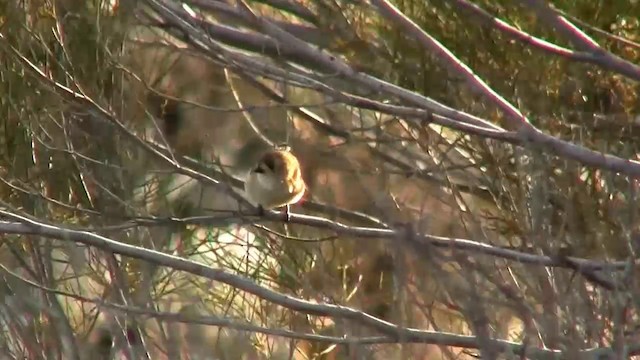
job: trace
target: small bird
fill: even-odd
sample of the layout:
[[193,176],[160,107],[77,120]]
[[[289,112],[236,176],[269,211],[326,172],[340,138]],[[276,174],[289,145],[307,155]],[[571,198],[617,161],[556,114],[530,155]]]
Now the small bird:
[[303,179],[299,161],[292,153],[286,150],[277,149],[266,152],[260,159],[257,164],[249,173],[245,182],[245,190],[248,200],[261,209],[270,209],[287,206],[287,219],[288,217],[288,205],[296,203],[302,199],[306,189],[306,185]]

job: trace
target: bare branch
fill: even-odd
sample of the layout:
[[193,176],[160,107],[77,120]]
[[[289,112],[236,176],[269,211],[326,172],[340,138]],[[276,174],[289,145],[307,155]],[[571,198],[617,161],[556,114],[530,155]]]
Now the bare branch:
[[393,4],[386,0],[372,0],[372,4],[378,7],[382,14],[403,28],[412,37],[419,41],[422,46],[436,56],[446,66],[450,67],[455,75],[462,75],[467,81],[468,85],[483,95],[504,112],[513,130],[521,131],[521,128],[530,127],[529,121],[525,117],[518,109],[496,92],[448,49],[398,10]]
[[613,54],[600,47],[597,42],[592,39],[585,33],[562,16],[543,0],[522,0],[526,5],[535,10],[540,18],[566,38],[575,46],[580,49],[587,52],[600,59],[597,63],[604,68],[615,71],[637,81],[640,81],[640,67]]
[[423,46],[433,52],[446,64],[454,69],[456,74],[462,75],[472,87],[479,91],[504,112],[507,120],[517,132],[522,145],[531,142],[551,152],[561,156],[579,161],[586,165],[605,169],[635,177],[640,177],[640,162],[630,160],[607,154],[603,154],[559,139],[546,134],[534,127],[522,113],[492,89],[449,51],[436,40],[417,26],[394,6],[386,0],[371,0],[376,5],[384,15],[403,27],[410,35],[420,41]]
[[519,29],[492,15],[477,5],[466,0],[454,0],[454,3],[460,8],[462,13],[473,15],[469,18],[475,20],[493,27],[512,38],[532,46],[535,49],[541,50],[554,55],[573,60],[580,61],[597,63],[599,59],[591,53],[576,51],[560,46],[534,36]]
[[[71,230],[46,224],[2,210],[0,214],[21,221],[21,223],[0,222],[0,231],[6,234],[32,234],[85,244],[115,253],[183,271],[227,284],[289,309],[313,315],[336,317],[350,319],[375,329],[386,335],[389,342],[401,339],[405,342],[425,343],[477,349],[480,345],[476,337],[398,327],[398,326],[365,313],[348,307],[328,304],[319,304],[295,298],[269,289],[256,284],[247,278],[203,265],[197,262],[120,242],[90,232]],[[525,347],[521,344],[502,340],[484,339],[501,352],[518,353],[522,352],[535,359],[551,359],[561,352],[554,350]],[[596,348],[582,350],[585,356],[607,353],[612,349],[606,348]],[[192,318],[185,319],[178,317],[175,321],[193,321]],[[287,332],[281,332],[279,336],[292,335]],[[112,306],[118,310],[127,310],[121,307]],[[330,338],[322,340],[331,342]],[[220,319],[212,322],[219,323]],[[104,305],[102,301],[97,302]]]

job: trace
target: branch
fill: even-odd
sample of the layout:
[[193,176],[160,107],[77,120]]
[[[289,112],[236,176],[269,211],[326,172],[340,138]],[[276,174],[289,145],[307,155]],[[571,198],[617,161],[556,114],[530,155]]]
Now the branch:
[[469,19],[478,21],[482,23],[493,27],[512,38],[521,42],[532,46],[533,48],[568,59],[599,64],[599,58],[588,52],[580,51],[575,51],[552,43],[540,38],[534,36],[521,30],[494,16],[479,6],[466,0],[452,0],[466,15],[470,15]]
[[[50,225],[2,210],[0,210],[1,215],[20,221],[12,223],[4,221],[0,222],[0,232],[7,234],[28,234],[76,242],[118,254],[150,262],[227,284],[289,309],[308,314],[349,319],[378,330],[390,340],[418,343],[424,343],[465,348],[478,349],[480,344],[476,337],[401,327],[352,308],[329,304],[319,304],[289,296],[258,285],[247,278],[207,266],[194,261],[123,243],[85,231],[72,230],[57,226]],[[526,346],[522,344],[503,340],[489,339],[490,343],[500,352],[521,353],[528,357],[536,359],[554,359],[563,353],[559,350],[539,349]],[[611,353],[611,348],[593,348],[582,350],[582,355],[596,359],[599,355]]]
[[536,11],[539,18],[551,26],[575,46],[583,51],[591,53],[594,57],[598,58],[597,64],[607,69],[612,70],[637,81],[640,81],[640,67],[611,53],[602,47],[585,33],[560,14],[543,0],[522,0],[520,1]]
[[[50,225],[2,210],[0,210],[1,215],[21,221],[18,223],[0,222],[0,230],[4,233],[40,235],[41,236],[76,242],[118,254],[146,261],[224,283],[289,309],[313,315],[334,317],[350,319],[375,329],[386,335],[416,341],[432,341],[436,343],[444,343],[448,345],[475,348],[475,337],[446,334],[447,341],[437,337],[438,333],[413,329],[404,329],[360,311],[347,307],[328,304],[318,304],[289,296],[258,285],[248,278],[228,273],[222,270],[209,267],[194,261],[123,243],[89,232],[72,230],[61,227]],[[498,341],[504,348],[518,344],[502,341]]]
[[627,46],[634,47],[632,48],[640,49],[640,43],[631,40],[622,36],[617,35],[594,26],[576,17],[555,8],[556,12],[578,24],[596,33],[601,35],[610,40],[621,43]]
[[94,304],[99,309],[104,308],[122,313],[126,315],[148,316],[162,321],[223,327],[244,331],[277,336],[293,339],[314,341],[323,343],[342,344],[358,344],[362,345],[373,344],[397,343],[397,340],[387,337],[336,337],[316,334],[302,333],[284,329],[275,329],[258,326],[238,319],[233,319],[228,317],[210,316],[192,316],[181,313],[169,312],[160,312],[156,310],[112,303],[99,298],[90,298],[85,296],[47,287],[25,278],[7,269],[4,265],[0,264],[0,268],[6,273],[27,285],[43,291],[50,294],[54,294],[74,299],[84,303]]
[[[319,61],[329,69],[375,91],[387,93],[434,113],[432,117],[426,110],[398,107],[343,93],[320,84],[315,89],[349,104],[396,115],[411,116],[457,130],[486,137],[504,141],[521,146],[537,145],[556,155],[575,160],[585,165],[608,170],[634,177],[640,177],[640,162],[598,152],[548,135],[536,128],[512,105],[494,91],[448,50],[427,34],[386,0],[372,0],[389,17],[403,26],[424,45],[440,54],[445,62],[454,64],[473,87],[480,90],[506,112],[507,118],[515,128],[519,129],[518,133],[507,132],[487,121],[466,113],[446,106],[426,97],[368,75],[357,72],[336,57],[311,47],[299,39],[254,14],[256,21],[260,22],[267,33],[279,41],[280,46],[294,46],[288,50],[294,50]],[[191,34],[200,34],[193,28],[184,28],[185,24],[175,11],[154,0],[148,0],[165,18],[169,17],[175,24]],[[248,62],[244,61],[247,70],[253,68],[266,69],[264,64],[260,65],[253,59]],[[212,43],[207,37],[198,37],[199,41]],[[233,54],[233,60],[242,60],[242,56]],[[228,54],[227,50],[219,49]]]
[[448,49],[429,34],[421,29],[421,28],[387,0],[372,0],[372,2],[380,11],[383,16],[396,23],[412,37],[417,40],[426,49],[435,56],[441,60],[444,65],[452,69],[454,73],[463,77],[472,88],[486,97],[507,115],[507,119],[511,124],[513,130],[518,130],[523,127],[531,127],[527,118],[514,106],[496,92]]
[[586,165],[609,170],[638,178],[640,174],[640,162],[594,151],[581,146],[570,143],[546,134],[531,125],[530,121],[511,104],[499,95],[445,47],[423,30],[387,0],[371,0],[374,5],[378,7],[383,15],[399,25],[412,37],[419,41],[424,47],[434,54],[447,66],[454,69],[455,73],[464,77],[469,85],[480,92],[505,113],[506,119],[517,132],[520,145],[524,146],[530,143],[541,147],[559,156],[579,161]]
[[[285,31],[269,21],[258,16],[245,4],[239,6],[246,14],[251,16],[255,24],[259,26],[267,34],[277,41],[280,48],[285,49],[287,53],[293,53],[311,63],[317,64],[318,69],[334,77],[343,77],[347,80],[377,93],[388,94],[420,107],[434,112],[448,118],[483,128],[500,131],[499,127],[487,121],[461,111],[451,108],[432,99],[369,75],[358,72],[338,57],[325,51],[313,47]],[[157,0],[147,0],[154,10],[164,19],[180,28],[202,42],[211,45],[211,39],[201,35],[195,27],[191,27],[187,24],[194,21],[186,12],[170,4]],[[246,70],[250,69],[250,64],[248,64]],[[235,53],[233,59],[238,59]]]
[[[246,203],[245,199],[232,189],[231,185],[217,180],[202,173],[180,165],[173,157],[165,154],[132,133],[110,113],[101,107],[91,99],[68,88],[52,80],[8,43],[0,33],[0,45],[16,56],[25,68],[50,87],[59,92],[66,98],[87,108],[96,116],[114,125],[121,131],[153,156],[162,160],[173,166],[178,172],[221,188],[242,203]],[[567,142],[562,141],[542,133],[534,128],[533,132],[527,135],[536,142],[546,145],[553,151],[560,154],[570,154],[574,158],[582,159],[586,164],[596,164],[615,171],[640,176],[640,163],[633,161],[620,159],[614,156],[598,153]],[[518,262],[548,266],[557,266],[562,265],[549,257],[528,254],[462,239],[445,238],[423,235],[426,241],[432,241],[438,246],[454,249],[466,249],[489,255],[498,256]],[[328,228],[339,233],[352,231],[351,235],[357,237],[379,237],[388,238],[394,236],[392,230],[365,228],[350,228],[345,225],[320,218],[308,217],[302,222],[312,226]],[[421,114],[427,116],[426,112],[420,110],[390,105],[354,96],[342,95],[347,99],[361,106],[368,106],[404,114],[405,116]],[[513,138],[513,133],[497,131],[496,137],[516,142]],[[583,266],[599,269],[612,267],[602,263],[595,263],[587,261]],[[490,129],[476,128],[472,125],[456,123],[457,124],[472,127],[481,132],[494,132]],[[269,212],[266,216],[281,221],[277,212]],[[625,263],[617,264],[613,268],[623,267]],[[304,219],[304,215],[298,215],[299,219]]]
[[[456,250],[496,257],[525,264],[573,269],[577,266],[586,271],[623,271],[629,266],[628,261],[605,262],[573,257],[567,257],[561,260],[556,256],[537,255],[500,247],[467,239],[444,237],[425,234],[414,234],[412,239],[420,246],[431,246],[447,250]],[[185,218],[137,218],[128,223],[109,227],[110,230],[126,229],[134,225],[155,227],[171,225],[195,225],[219,227],[227,227],[233,225],[246,225],[264,221],[285,222],[287,218],[285,212],[267,211],[261,217],[256,214],[244,214],[232,213],[232,215],[214,216],[196,216]],[[352,226],[320,217],[301,214],[290,213],[288,223],[309,226],[319,229],[330,230],[337,234],[363,240],[378,239],[397,240],[398,236],[405,236],[404,232],[392,229]],[[9,233],[32,234],[19,224],[12,222],[0,221],[0,230]],[[0,210],[0,214],[23,223],[26,218],[4,210]],[[74,230],[53,226],[51,227],[77,233],[89,233],[101,229],[90,229]],[[26,219],[38,226],[46,225],[35,220]]]
[[[192,5],[196,5],[200,9],[207,11],[215,15],[218,20],[222,20],[229,25],[238,25],[241,27],[251,26],[250,22],[235,8],[223,1],[201,0],[191,0]],[[331,37],[333,34],[328,33],[319,29],[315,26],[310,26],[302,24],[273,19],[274,22],[297,36],[318,46],[327,46],[332,41]],[[306,9],[302,5],[301,8]]]

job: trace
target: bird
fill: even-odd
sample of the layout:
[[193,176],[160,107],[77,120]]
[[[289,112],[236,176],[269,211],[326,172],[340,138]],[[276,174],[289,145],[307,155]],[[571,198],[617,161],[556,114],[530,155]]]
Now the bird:
[[266,152],[260,157],[257,163],[249,172],[246,178],[245,185],[245,192],[248,200],[262,212],[266,209],[272,209],[286,206],[287,219],[289,218],[288,207],[300,201],[304,195],[306,190],[306,185],[303,179],[300,163],[294,154],[286,149],[274,149]]

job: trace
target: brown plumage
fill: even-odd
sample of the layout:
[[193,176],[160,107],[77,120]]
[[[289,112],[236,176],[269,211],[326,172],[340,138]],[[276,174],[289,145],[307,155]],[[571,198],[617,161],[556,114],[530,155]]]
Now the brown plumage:
[[284,150],[270,150],[262,156],[257,164],[249,173],[245,182],[245,190],[248,200],[255,205],[260,205],[265,209],[271,209],[297,203],[301,199],[305,192],[306,186],[302,177],[300,165],[298,160],[291,152]]

